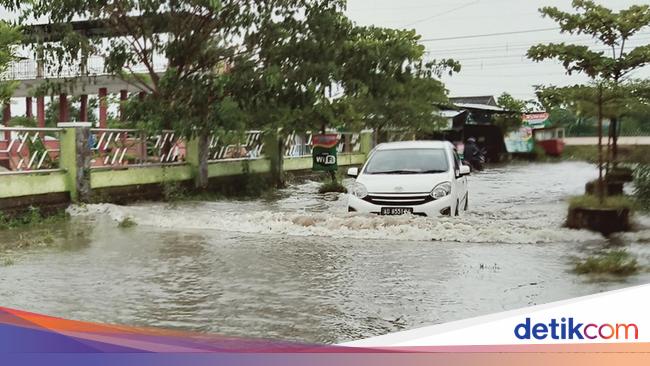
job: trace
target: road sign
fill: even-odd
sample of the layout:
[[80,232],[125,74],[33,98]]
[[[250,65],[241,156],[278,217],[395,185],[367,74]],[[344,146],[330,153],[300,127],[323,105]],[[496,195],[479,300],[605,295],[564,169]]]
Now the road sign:
[[313,165],[312,169],[315,171],[334,171],[338,170],[337,159],[338,134],[325,134],[323,135],[314,135],[312,138],[312,151]]

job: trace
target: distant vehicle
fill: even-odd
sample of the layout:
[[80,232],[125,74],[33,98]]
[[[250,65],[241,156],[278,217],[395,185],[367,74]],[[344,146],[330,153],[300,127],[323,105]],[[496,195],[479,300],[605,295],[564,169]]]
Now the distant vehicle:
[[462,163],[453,145],[445,141],[410,141],[380,144],[371,152],[368,160],[362,168],[349,168],[348,176],[356,178],[348,196],[348,212],[373,213],[383,215],[396,215],[409,214],[432,217],[443,215],[450,216],[459,215],[461,210],[468,210],[468,190],[467,177],[470,173],[470,167]]

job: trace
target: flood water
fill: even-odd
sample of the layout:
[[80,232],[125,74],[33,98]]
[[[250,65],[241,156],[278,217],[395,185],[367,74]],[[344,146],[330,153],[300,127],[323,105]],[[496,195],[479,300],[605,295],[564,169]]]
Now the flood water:
[[[0,255],[12,260],[0,266],[0,305],[77,320],[189,330],[228,335],[335,343],[523,307],[650,282],[648,272],[625,278],[593,278],[572,274],[572,260],[606,246],[623,245],[646,267],[650,259],[650,219],[637,217],[637,231],[607,240],[596,234],[562,228],[569,196],[584,193],[584,184],[598,175],[594,166],[584,163],[570,162],[551,164],[511,164],[470,176],[470,211],[458,218],[382,217],[347,214],[345,195],[316,195],[319,183],[309,182],[295,185],[269,198],[251,201],[184,202],[179,204],[143,203],[125,207],[105,204],[71,208],[72,220],[62,226],[49,228],[56,243],[45,246],[1,251]],[[5,245],[31,234],[25,231],[0,233]],[[117,226],[124,217],[132,217],[138,226],[126,229]]]

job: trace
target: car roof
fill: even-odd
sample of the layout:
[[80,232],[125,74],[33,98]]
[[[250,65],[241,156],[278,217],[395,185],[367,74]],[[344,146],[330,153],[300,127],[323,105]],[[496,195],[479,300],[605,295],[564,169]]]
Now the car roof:
[[376,146],[376,150],[385,150],[408,149],[420,149],[424,148],[429,149],[443,149],[447,147],[452,147],[451,143],[447,141],[401,141],[403,142],[398,142],[382,143]]

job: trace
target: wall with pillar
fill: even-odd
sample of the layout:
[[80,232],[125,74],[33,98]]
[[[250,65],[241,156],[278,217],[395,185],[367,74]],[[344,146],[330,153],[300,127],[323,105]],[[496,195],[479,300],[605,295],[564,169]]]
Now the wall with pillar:
[[[173,163],[166,165],[138,166],[131,167],[127,166],[116,168],[104,167],[91,169],[91,154],[88,142],[90,129],[90,123],[81,123],[62,123],[58,126],[64,129],[60,136],[60,171],[48,172],[18,172],[14,174],[0,173],[0,210],[4,207],[20,208],[20,202],[29,202],[29,205],[38,205],[41,196],[44,202],[49,202],[48,194],[64,193],[69,201],[91,202],[94,194],[112,188],[118,188],[135,199],[149,196],[150,189],[159,189],[164,184],[171,182],[187,182],[190,187],[198,172],[198,149],[192,148],[197,142],[193,140],[188,142],[187,163]],[[211,178],[233,177],[241,175],[246,171],[250,173],[263,174],[271,171],[271,163],[269,159],[261,158],[252,160],[228,160],[209,163],[208,172]],[[362,165],[372,146],[372,132],[363,132],[360,137],[361,149],[360,153],[349,153],[339,154],[338,166]],[[312,166],[312,157],[286,157],[283,164],[285,171],[299,171],[310,170]]]

